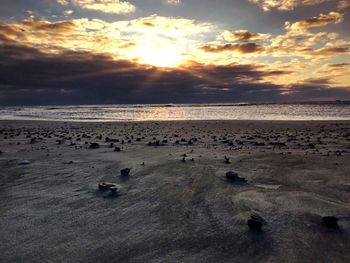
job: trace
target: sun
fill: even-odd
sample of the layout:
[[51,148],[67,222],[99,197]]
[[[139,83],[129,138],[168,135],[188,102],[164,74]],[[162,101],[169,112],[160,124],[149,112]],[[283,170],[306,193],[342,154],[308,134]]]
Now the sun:
[[172,68],[177,67],[184,63],[185,61],[184,49],[174,43],[170,43],[166,41],[155,41],[149,40],[135,46],[130,52],[131,55],[138,63],[150,65],[158,67],[167,67]]
[[181,52],[178,48],[174,47],[166,47],[162,46],[162,47],[143,49],[142,53],[138,55],[140,63],[147,64],[159,67],[176,67],[181,64],[182,61]]

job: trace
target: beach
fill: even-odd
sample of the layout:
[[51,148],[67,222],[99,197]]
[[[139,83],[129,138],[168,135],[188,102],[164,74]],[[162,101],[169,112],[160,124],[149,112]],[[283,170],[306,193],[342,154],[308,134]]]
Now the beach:
[[[189,121],[109,122],[7,121],[1,120],[0,128],[0,262],[7,262],[350,262],[350,121]],[[246,222],[253,214],[265,219],[261,231],[250,230]],[[337,216],[339,227],[331,228],[322,221],[323,216]],[[228,179],[225,174],[232,170],[247,181],[241,184]],[[115,183],[116,192],[98,189],[101,182]],[[130,176],[121,176],[121,169],[131,168]]]

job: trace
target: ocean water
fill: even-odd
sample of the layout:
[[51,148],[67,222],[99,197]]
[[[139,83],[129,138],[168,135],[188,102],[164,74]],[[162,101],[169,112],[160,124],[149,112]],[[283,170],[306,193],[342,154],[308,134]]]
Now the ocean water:
[[177,120],[350,120],[350,103],[341,102],[334,102],[330,103],[270,104],[181,104],[159,105],[106,105],[72,106],[47,106],[25,107],[0,107],[0,119],[5,120],[38,120],[61,121],[150,121]]

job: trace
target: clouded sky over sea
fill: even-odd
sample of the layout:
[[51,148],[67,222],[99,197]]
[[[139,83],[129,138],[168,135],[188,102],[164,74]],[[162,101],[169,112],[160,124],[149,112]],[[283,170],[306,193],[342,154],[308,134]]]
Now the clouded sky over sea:
[[292,101],[350,99],[350,0],[129,0],[0,0],[0,105],[71,104],[150,103],[251,102]]

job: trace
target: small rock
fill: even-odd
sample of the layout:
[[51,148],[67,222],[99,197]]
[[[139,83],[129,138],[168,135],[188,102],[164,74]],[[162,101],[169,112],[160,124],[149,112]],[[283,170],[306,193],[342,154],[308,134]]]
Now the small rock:
[[266,220],[258,214],[255,212],[253,212],[250,217],[251,219],[261,222],[263,224],[267,224]]
[[126,169],[122,169],[120,172],[121,176],[129,176],[131,169],[132,168],[124,168]]
[[23,160],[18,163],[20,165],[27,165],[31,163],[29,160]]
[[333,216],[324,216],[322,219],[324,223],[327,227],[337,228],[338,227],[338,223],[337,223],[339,219],[337,217]]
[[116,184],[107,182],[102,182],[98,184],[98,189],[101,191],[105,191],[109,190],[111,193],[112,194],[116,194],[118,192],[118,188]]
[[247,182],[247,180],[243,177],[239,177],[237,173],[232,171],[230,171],[226,173],[226,178],[233,181],[240,182]]
[[255,219],[250,218],[252,219],[248,219],[247,223],[250,230],[259,231],[263,230],[262,229],[262,222],[259,221]]
[[98,149],[100,147],[98,143],[90,143],[89,149]]

